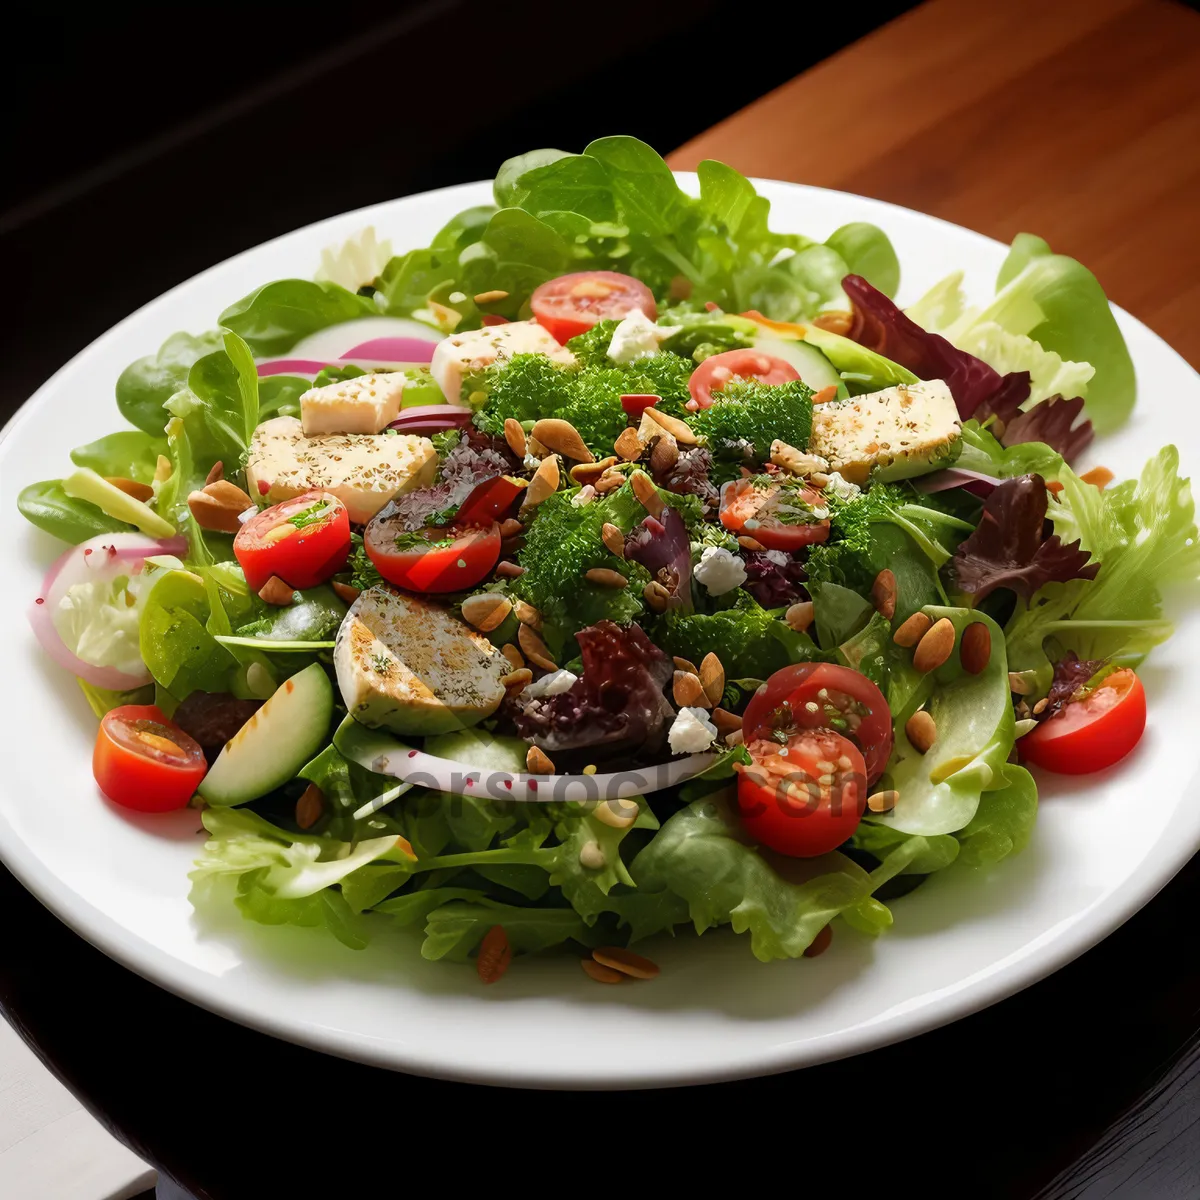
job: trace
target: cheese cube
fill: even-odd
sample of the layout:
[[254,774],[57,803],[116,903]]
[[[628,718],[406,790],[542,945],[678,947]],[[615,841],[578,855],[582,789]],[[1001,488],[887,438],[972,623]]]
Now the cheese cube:
[[863,483],[874,469],[884,481],[920,475],[951,463],[961,449],[961,426],[957,407],[948,386],[941,379],[891,387],[882,391],[815,405],[808,451],[827,460],[831,469],[853,483]]
[[519,354],[534,353],[545,354],[554,361],[566,365],[575,365],[574,356],[557,342],[540,324],[532,320],[503,324],[452,335],[437,345],[430,366],[431,375],[450,403],[465,402],[462,391],[464,376],[505,361]]
[[308,437],[327,434],[377,434],[399,416],[406,379],[402,372],[377,374],[368,374],[307,391],[300,398],[301,417],[304,435]]
[[246,470],[250,495],[261,504],[274,504],[316,488],[335,494],[347,506],[351,521],[363,525],[393,497],[432,482],[438,455],[427,437],[399,434],[361,434],[345,433],[306,437],[300,421],[293,417],[277,417],[259,425],[252,440]]

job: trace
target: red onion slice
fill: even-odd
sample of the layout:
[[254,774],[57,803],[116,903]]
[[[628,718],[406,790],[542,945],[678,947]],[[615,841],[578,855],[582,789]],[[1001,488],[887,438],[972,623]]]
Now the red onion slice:
[[39,596],[30,607],[28,617],[34,633],[45,652],[60,666],[96,687],[113,691],[127,691],[151,681],[148,670],[133,674],[114,667],[91,664],[75,655],[64,643],[54,623],[53,614],[70,587],[90,580],[114,578],[118,575],[137,573],[146,557],[158,555],[182,555],[187,553],[187,541],[183,536],[159,541],[137,533],[102,534],[67,551],[50,567],[44,579]]
[[437,342],[408,337],[379,337],[360,343],[339,356],[342,361],[357,359],[374,359],[428,364],[432,359]]
[[404,433],[419,434],[443,431],[454,428],[463,428],[469,424],[473,416],[473,410],[462,406],[443,404],[416,406],[402,410],[400,416],[388,426]]

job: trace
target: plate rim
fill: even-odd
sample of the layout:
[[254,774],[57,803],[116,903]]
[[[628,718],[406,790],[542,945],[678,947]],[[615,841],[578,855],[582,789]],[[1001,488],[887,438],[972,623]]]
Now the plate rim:
[[[1003,957],[979,969],[939,1003],[926,1002],[879,1022],[754,1049],[741,1048],[724,1063],[653,1065],[640,1073],[572,1075],[570,1069],[526,1060],[519,1068],[495,1063],[472,1067],[411,1042],[376,1045],[370,1037],[304,1020],[274,1017],[233,996],[222,995],[221,979],[182,959],[169,956],[76,892],[70,882],[50,869],[0,811],[0,860],[38,901],[87,942],[145,980],[212,1013],[281,1040],[368,1065],[457,1082],[538,1089],[624,1090],[713,1083],[780,1073],[864,1053],[938,1029],[1006,999],[1059,970],[1102,941],[1164,888],[1200,847],[1200,807],[1185,825],[1186,837],[1176,828],[1165,829],[1144,857],[1155,861],[1154,871],[1140,869],[1073,915],[1067,928],[1041,934],[1048,944],[1008,965]],[[392,199],[326,217],[248,248],[182,281],[119,320],[54,371],[18,408],[0,430],[0,446],[47,397],[56,380],[83,357],[159,309],[170,305],[179,291],[287,239],[315,239],[324,227],[357,220],[369,223],[390,208],[414,197],[451,199],[462,195],[474,201],[490,181],[473,181]],[[1004,244],[968,227],[888,201],[790,181],[753,178],[755,186],[843,198],[883,216],[896,210],[970,237],[993,249]],[[1141,320],[1114,304],[1119,319],[1150,336],[1157,354],[1168,353],[1192,375],[1200,377],[1183,356]],[[696,183],[693,172],[674,172],[681,184]]]

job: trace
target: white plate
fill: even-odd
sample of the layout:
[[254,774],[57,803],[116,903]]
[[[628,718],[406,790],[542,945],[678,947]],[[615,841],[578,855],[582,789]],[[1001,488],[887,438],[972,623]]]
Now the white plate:
[[[945,1024],[1001,999],[1057,969],[1100,940],[1150,899],[1200,846],[1200,812],[1195,784],[1200,758],[1194,715],[1200,706],[1200,609],[1184,615],[1173,642],[1153,655],[1143,674],[1150,702],[1150,729],[1136,754],[1113,772],[1079,783],[1043,778],[1041,816],[1031,848],[986,874],[951,868],[896,904],[894,930],[875,942],[838,925],[832,950],[821,958],[763,966],[752,958],[746,939],[724,933],[659,939],[650,951],[664,968],[659,981],[616,990],[591,984],[571,960],[523,962],[497,986],[482,988],[469,968],[420,961],[415,940],[384,928],[367,951],[353,952],[313,931],[257,927],[232,912],[195,916],[187,900],[187,871],[199,845],[195,812],[141,819],[115,810],[98,796],[89,769],[95,723],[73,681],[40,654],[23,614],[45,567],[61,548],[20,519],[14,501],[23,484],[65,473],[69,449],[119,427],[112,386],[122,368],[178,330],[205,331],[226,305],[270,278],[311,275],[323,248],[370,224],[397,246],[423,245],[451,214],[489,199],[488,186],[479,183],[416,196],[331,219],[247,252],[182,285],[121,323],[64,367],[18,414],[0,445],[0,612],[5,768],[0,788],[0,853],[10,869],[62,919],[108,954],[155,982],[209,1009],[282,1038],[378,1065],[462,1080],[535,1086],[607,1087],[675,1084],[751,1076],[853,1054]],[[988,297],[1005,250],[990,239],[926,216],[850,195],[773,182],[759,185],[772,202],[775,227],[821,237],[851,219],[875,221],[890,233],[903,264],[905,300],[960,266],[973,296]],[[1200,426],[1200,378],[1139,321],[1119,314],[1139,371],[1141,399],[1135,420],[1091,455],[1126,476],[1165,441],[1180,443],[1185,467],[1195,470]]]

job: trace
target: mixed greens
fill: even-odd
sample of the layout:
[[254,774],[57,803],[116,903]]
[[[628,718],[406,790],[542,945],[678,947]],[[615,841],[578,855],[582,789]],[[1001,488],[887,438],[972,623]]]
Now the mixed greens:
[[989,301],[971,308],[954,274],[904,310],[895,305],[901,266],[882,229],[850,222],[821,242],[770,229],[768,200],[730,166],[706,161],[689,196],[654,150],[630,137],[607,137],[574,154],[543,149],[502,164],[493,204],[460,212],[425,247],[390,257],[370,234],[324,257],[320,279],[271,281],[218,314],[213,332],[177,334],[119,376],[116,406],[129,427],[71,452],[72,473],[24,489],[19,509],[34,525],[72,546],[50,572],[30,617],[47,653],[76,674],[98,718],[97,782],[114,802],[151,811],[196,804],[207,835],[192,877],[194,904],[235,904],[249,920],[321,927],[356,949],[384,919],[422,931],[425,958],[474,962],[488,983],[516,956],[569,947],[601,956],[662,933],[730,926],[763,962],[820,952],[834,917],[869,935],[891,926],[891,903],[937,871],[994,865],[1030,840],[1038,790],[1027,764],[1076,773],[1105,767],[1135,747],[1146,718],[1136,666],[1169,633],[1162,592],[1200,577],[1193,497],[1169,445],[1126,482],[1071,466],[1092,441],[1129,418],[1137,386],[1129,353],[1096,277],[1029,234],[1016,238]]

